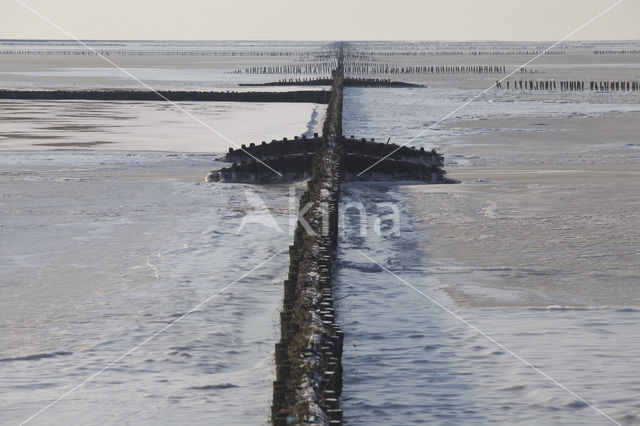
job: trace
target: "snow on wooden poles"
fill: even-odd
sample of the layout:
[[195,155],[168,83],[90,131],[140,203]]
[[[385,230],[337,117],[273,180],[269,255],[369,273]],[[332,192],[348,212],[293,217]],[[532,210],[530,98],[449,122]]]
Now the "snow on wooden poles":
[[[289,274],[284,283],[284,297],[281,315],[281,338],[275,349],[276,377],[273,386],[272,420],[276,426],[309,422],[314,413],[322,413],[329,424],[341,424],[342,417],[338,402],[342,389],[342,369],[341,360],[344,335],[336,321],[332,290],[333,255],[338,239],[338,197],[340,184],[339,163],[328,148],[318,152],[314,166],[315,173],[300,201],[301,208],[312,202],[314,207],[303,217],[311,228],[313,235],[299,222],[294,234],[294,241],[289,250],[290,258]],[[323,227],[323,220],[328,220],[328,227]]]

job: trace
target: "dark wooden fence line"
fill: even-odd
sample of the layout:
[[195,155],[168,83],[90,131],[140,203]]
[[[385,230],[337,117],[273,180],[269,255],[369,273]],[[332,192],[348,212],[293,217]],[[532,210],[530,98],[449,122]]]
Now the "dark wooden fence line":
[[230,91],[222,92],[176,91],[161,91],[157,92],[137,90],[109,90],[99,91],[89,90],[85,91],[47,90],[0,90],[0,99],[58,100],[88,100],[111,101],[162,101],[166,99],[173,101],[187,101],[208,102],[217,101],[240,102],[295,102],[328,104],[331,95],[329,91],[313,90],[277,92]]

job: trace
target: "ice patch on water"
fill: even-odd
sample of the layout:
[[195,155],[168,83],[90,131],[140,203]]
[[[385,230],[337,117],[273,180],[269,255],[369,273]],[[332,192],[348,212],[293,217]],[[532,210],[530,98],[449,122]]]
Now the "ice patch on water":
[[485,179],[478,178],[474,180],[465,181],[459,182],[462,184],[476,184],[493,183],[493,181]]
[[498,206],[494,203],[491,203],[490,205],[484,208],[484,215],[486,218],[495,219],[499,217],[497,211]]
[[608,309],[608,306],[580,306],[558,305],[549,305],[544,309],[551,311],[563,311],[576,310],[580,311],[587,310],[601,310]]
[[[309,138],[313,137],[314,133],[321,133],[321,124],[324,120],[321,117],[321,113],[319,112],[318,105],[315,105],[311,114],[311,118],[307,124],[307,131],[302,135]],[[321,110],[324,111],[324,108]]]

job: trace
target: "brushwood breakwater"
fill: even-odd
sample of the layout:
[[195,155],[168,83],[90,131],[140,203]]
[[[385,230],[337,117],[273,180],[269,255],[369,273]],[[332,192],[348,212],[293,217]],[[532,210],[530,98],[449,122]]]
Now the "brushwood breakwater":
[[248,92],[228,91],[222,92],[200,91],[163,91],[121,90],[79,91],[71,90],[0,90],[0,99],[33,100],[87,100],[110,101],[183,101],[208,102],[216,101],[227,102],[294,102],[328,104],[331,95],[330,91],[314,90],[275,92]]
[[229,150],[221,160],[231,162],[232,166],[212,171],[206,181],[264,183],[283,182],[307,179],[307,189],[301,198],[293,244],[289,249],[290,261],[288,276],[284,283],[284,299],[281,314],[281,338],[275,349],[276,379],[273,384],[271,419],[275,426],[299,424],[341,425],[342,359],[344,334],[337,322],[333,296],[332,273],[338,240],[338,213],[341,182],[355,180],[383,181],[406,180],[434,183],[444,183],[443,157],[437,152],[356,138],[344,136],[342,127],[344,75],[344,58],[341,45],[337,45],[338,66],[332,73],[330,98],[321,136],[276,140]]
[[342,425],[342,413],[339,403],[342,386],[342,352],[344,335],[336,321],[332,289],[332,265],[338,239],[338,207],[340,187],[341,149],[332,141],[342,130],[342,74],[338,69],[335,73],[331,99],[328,108],[321,141],[314,137],[314,143],[321,144],[312,159],[312,177],[307,183],[307,190],[301,198],[299,215],[305,216],[298,222],[290,252],[289,276],[285,282],[283,309],[281,313],[281,339],[275,349],[276,377],[273,387],[272,421],[275,426],[311,423],[337,425]]
[[[332,136],[331,143],[340,149],[342,179],[346,181],[417,181],[429,183],[441,183],[450,182],[445,176],[446,172],[443,168],[445,158],[434,150],[417,149],[413,147],[402,146],[392,143],[379,143],[372,139],[338,136]],[[214,182],[274,183],[308,179],[312,176],[313,160],[316,153],[323,145],[324,138],[315,134],[313,138],[307,137],[277,140],[267,143],[244,145],[237,149],[230,148],[228,153],[219,160],[233,163],[228,167],[211,171],[207,177],[207,181]],[[277,175],[273,170],[281,172]]]

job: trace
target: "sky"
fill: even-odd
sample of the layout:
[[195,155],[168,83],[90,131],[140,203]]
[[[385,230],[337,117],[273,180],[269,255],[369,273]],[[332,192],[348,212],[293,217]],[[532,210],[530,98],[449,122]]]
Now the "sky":
[[[23,2],[74,36],[81,39],[151,39],[256,40],[485,40],[559,40],[618,1],[616,0],[323,0],[22,0],[0,0],[0,38],[45,39],[64,39],[69,37],[18,2]],[[640,39],[640,0],[624,0],[621,4],[570,38],[574,40],[603,40]]]

